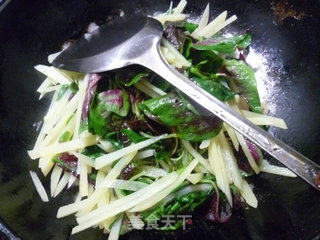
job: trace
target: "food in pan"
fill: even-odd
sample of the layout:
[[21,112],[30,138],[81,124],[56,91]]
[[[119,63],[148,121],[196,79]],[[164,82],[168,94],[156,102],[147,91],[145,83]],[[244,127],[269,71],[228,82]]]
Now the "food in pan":
[[[257,207],[258,203],[247,178],[262,171],[292,177],[296,176],[286,168],[272,165],[263,159],[263,155],[258,147],[218,118],[208,113],[187,98],[177,89],[155,74],[141,67],[129,68],[97,74],[71,72],[50,66],[38,65],[34,68],[47,76],[37,91],[43,96],[53,91],[52,100],[33,150],[28,151],[31,159],[39,159],[39,167],[45,176],[51,174],[50,196],[54,198],[65,189],[75,188],[79,190],[73,202],[60,208],[57,215],[58,218],[75,213],[78,225],[73,228],[72,233],[77,233],[91,227],[98,227],[109,234],[109,239],[118,239],[119,235],[133,229],[147,229],[172,230],[185,227],[194,210],[204,203],[209,204],[205,218],[222,223],[229,219],[234,205]],[[187,2],[182,0],[175,8],[170,7],[167,12],[152,16],[163,24],[164,28],[161,51],[165,59],[179,71],[187,76],[198,85],[257,125],[263,127],[272,126],[286,129],[286,123],[281,119],[264,115],[253,70],[245,61],[251,42],[250,34],[244,33],[231,36],[224,33],[224,28],[236,20],[236,16],[227,17],[226,10],[209,22],[209,4],[198,21],[191,21],[183,11]],[[43,201],[49,200],[45,190],[35,172],[29,172]],[[49,64],[60,53],[48,56]],[[168,216],[175,217],[168,224]]]

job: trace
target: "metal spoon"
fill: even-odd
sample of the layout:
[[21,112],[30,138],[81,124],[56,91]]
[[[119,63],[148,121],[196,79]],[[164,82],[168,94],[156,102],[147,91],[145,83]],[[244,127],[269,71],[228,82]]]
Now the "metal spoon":
[[100,72],[111,70],[134,64],[139,64],[155,72],[203,107],[220,118],[246,137],[247,137],[298,175],[311,185],[320,191],[320,186],[317,180],[320,174],[320,167],[315,163],[277,139],[272,136],[261,128],[256,126],[226,105],[178,72],[166,62],[161,53],[160,48],[160,42],[162,38],[163,27],[157,20],[151,18],[140,16],[136,16],[124,20],[120,20],[112,25],[103,25],[93,32],[84,36],[78,41],[63,52],[54,60],[53,65],[60,68],[81,72],[89,73]]

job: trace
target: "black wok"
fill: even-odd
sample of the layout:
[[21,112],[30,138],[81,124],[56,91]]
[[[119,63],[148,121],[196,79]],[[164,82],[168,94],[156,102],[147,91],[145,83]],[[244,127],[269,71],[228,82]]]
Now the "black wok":
[[[121,9],[126,16],[133,14],[147,14],[168,9],[169,1],[161,0],[154,1],[150,0],[57,0],[53,1],[35,0],[18,0],[6,1],[0,0],[0,146],[0,216],[3,223],[0,227],[5,234],[0,234],[0,239],[6,239],[7,231],[4,225],[16,236],[26,240],[67,239],[107,239],[97,230],[89,230],[70,237],[71,228],[75,225],[74,216],[61,219],[55,218],[58,207],[70,201],[72,193],[68,190],[49,203],[41,202],[30,179],[29,170],[37,168],[37,163],[29,160],[26,150],[32,149],[37,133],[33,123],[40,121],[49,104],[49,97],[38,103],[38,95],[35,91],[43,77],[34,71],[33,66],[40,63],[46,64],[46,55],[59,50],[63,42],[69,39],[75,39],[82,35],[90,22],[103,23],[107,17],[109,21],[118,16]],[[257,71],[259,82],[265,85],[265,94],[270,110],[270,114],[284,118],[287,123],[289,130],[268,129],[276,136],[319,164],[320,142],[320,2],[308,0],[284,1],[232,0],[227,1],[217,0],[211,2],[212,15],[227,9],[240,19],[229,29],[238,33],[247,29],[252,33],[254,54],[252,62]],[[254,191],[260,201],[257,210],[252,208],[235,211],[230,221],[224,224],[209,223],[200,218],[198,213],[194,214],[192,223],[187,230],[174,232],[136,231],[125,235],[120,239],[289,239],[320,239],[320,196],[318,192],[298,178],[294,179],[265,174],[249,179],[254,185]],[[195,1],[189,0],[187,11],[197,16],[204,8],[207,0]],[[48,187],[49,180],[43,180]]]

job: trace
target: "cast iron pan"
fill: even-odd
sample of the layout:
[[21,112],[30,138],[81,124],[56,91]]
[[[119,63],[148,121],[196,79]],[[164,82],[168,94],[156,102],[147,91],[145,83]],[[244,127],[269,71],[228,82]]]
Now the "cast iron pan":
[[[84,32],[88,24],[93,21],[100,23],[114,19],[123,11],[126,16],[133,14],[146,14],[168,9],[169,1],[161,0],[126,0],[122,1],[108,0],[31,0],[12,0],[0,13],[0,183],[0,215],[4,223],[15,235],[25,240],[68,239],[107,239],[97,230],[90,230],[70,237],[71,228],[75,225],[74,216],[56,220],[56,213],[59,206],[69,203],[72,195],[68,190],[49,203],[42,203],[31,182],[28,170],[37,168],[37,163],[29,160],[26,150],[32,148],[37,135],[34,123],[40,121],[48,106],[49,98],[38,102],[38,95],[35,91],[43,77],[34,70],[33,66],[40,63],[46,64],[46,55],[59,50],[62,43],[69,39],[76,39]],[[228,10],[240,18],[232,27],[230,31],[241,32],[248,29],[252,33],[254,54],[251,63],[256,68],[259,84],[264,84],[266,97],[269,104],[270,114],[284,118],[288,125],[289,130],[268,129],[276,136],[312,159],[319,163],[320,147],[320,31],[320,1],[300,0],[289,2],[242,0],[216,0],[210,2],[215,15],[223,10]],[[254,191],[260,201],[257,209],[246,209],[235,211],[230,221],[224,224],[215,224],[202,220],[197,212],[193,216],[193,222],[186,230],[168,233],[149,231],[136,231],[125,235],[121,239],[143,240],[148,239],[297,239],[319,239],[320,223],[320,194],[301,180],[264,174],[249,180],[254,183]],[[198,15],[204,8],[207,0],[195,1],[190,0],[186,11]],[[47,187],[50,181],[42,179]],[[5,234],[0,234],[0,239],[5,239]]]

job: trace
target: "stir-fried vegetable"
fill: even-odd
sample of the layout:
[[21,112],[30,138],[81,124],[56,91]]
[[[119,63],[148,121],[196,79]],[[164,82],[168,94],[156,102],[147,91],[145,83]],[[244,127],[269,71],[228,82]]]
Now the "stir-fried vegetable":
[[176,132],[180,138],[191,141],[200,141],[214,137],[220,131],[222,126],[222,122],[218,118],[214,116],[207,117],[202,114],[193,106],[183,98],[179,98],[176,94],[171,93],[166,95],[155,98],[149,99],[141,103],[140,106],[141,110],[146,114],[146,116],[165,125],[165,126],[173,128],[173,132]]
[[244,49],[248,47],[251,43],[251,37],[248,33],[243,35],[235,36],[230,38],[218,37],[198,42],[192,46],[194,48],[198,50],[208,50],[215,51],[219,53],[234,54],[236,48]]
[[[109,235],[109,239],[116,240],[124,232],[153,224],[154,228],[161,230],[174,230],[184,225],[183,221],[178,219],[173,225],[160,224],[164,217],[181,214],[190,214],[204,202],[209,203],[205,216],[208,220],[224,223],[232,216],[232,206],[242,204],[257,207],[258,201],[246,179],[259,171],[292,177],[296,176],[287,169],[269,164],[263,157],[261,150],[253,143],[216,117],[204,110],[163,79],[146,69],[120,70],[98,74],[84,74],[67,71],[44,65],[38,65],[34,68],[47,77],[37,90],[41,97],[50,92],[54,92],[52,101],[33,149],[28,152],[31,159],[39,159],[39,167],[45,176],[51,171],[50,194],[54,198],[67,187],[80,188],[75,202],[60,208],[56,217],[62,217],[76,213],[78,225],[71,232],[76,233],[91,227],[97,226]],[[164,25],[164,33],[160,49],[165,59],[174,67],[206,91],[227,104],[256,125],[270,125],[286,129],[286,125],[283,119],[262,115],[260,99],[253,70],[247,65],[241,52],[246,51],[251,43],[251,35],[244,34],[227,37],[220,30],[237,19],[235,15],[228,18],[226,10],[209,22],[209,3],[198,22],[189,22],[187,15],[182,12],[188,2],[182,0],[174,9],[171,2],[168,12],[153,16]],[[31,177],[42,200],[49,200],[44,188],[36,174],[31,171]],[[61,52],[48,56],[49,64]]]

